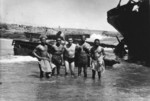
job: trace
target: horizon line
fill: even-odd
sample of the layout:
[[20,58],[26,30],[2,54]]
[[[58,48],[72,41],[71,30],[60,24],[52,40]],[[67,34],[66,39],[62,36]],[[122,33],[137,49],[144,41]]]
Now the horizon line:
[[0,22],[0,24],[11,24],[9,25],[13,24],[16,25],[14,24],[19,25],[29,26],[36,27],[45,27],[49,28],[62,29],[60,28],[65,29],[81,29],[85,30],[83,29],[90,30],[101,31],[105,31],[118,32],[117,30],[115,31],[116,30],[111,30],[99,29],[95,29],[91,28],[91,29],[86,27],[84,28],[70,27],[63,27],[59,26],[55,27],[57,26],[53,27],[41,25],[27,24],[22,24],[12,23],[4,22]]

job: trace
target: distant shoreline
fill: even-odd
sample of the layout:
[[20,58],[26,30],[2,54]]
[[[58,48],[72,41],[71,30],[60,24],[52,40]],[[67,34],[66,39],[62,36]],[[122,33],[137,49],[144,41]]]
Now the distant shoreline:
[[65,34],[91,34],[89,35],[94,34],[100,34],[106,36],[114,37],[119,36],[117,37],[123,36],[118,32],[110,31],[100,30],[84,29],[68,28],[54,28],[44,27],[40,26],[42,27],[32,26],[22,25],[14,24],[10,24],[0,23],[0,38],[4,38],[17,39],[15,38],[22,39],[26,39],[26,35],[25,37],[24,32],[37,33],[43,34],[47,33],[49,35],[55,35],[58,31],[62,31]]

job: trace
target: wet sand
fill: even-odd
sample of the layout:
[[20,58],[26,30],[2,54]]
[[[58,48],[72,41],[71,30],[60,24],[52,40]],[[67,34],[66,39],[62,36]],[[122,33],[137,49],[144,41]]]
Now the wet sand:
[[[82,74],[82,77],[65,77],[64,74],[64,68],[61,68],[61,74],[63,74],[59,77],[56,76],[49,79],[44,78],[42,79],[39,78],[39,71],[37,62],[26,62],[22,63],[13,63],[9,64],[9,65],[5,63],[1,64],[0,69],[0,100],[3,101],[150,101],[150,70],[149,68],[138,65],[126,63],[122,63],[121,65],[115,65],[114,68],[108,66],[105,72],[102,76],[101,80],[97,80],[99,79],[97,78],[94,80],[91,79],[91,71],[88,67],[88,78],[85,79]],[[77,67],[76,69],[76,75],[77,73]]]

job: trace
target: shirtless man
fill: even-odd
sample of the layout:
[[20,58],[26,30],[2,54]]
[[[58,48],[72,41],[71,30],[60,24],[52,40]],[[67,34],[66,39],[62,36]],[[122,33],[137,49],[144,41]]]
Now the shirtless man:
[[90,45],[89,44],[85,42],[86,38],[87,37],[83,36],[81,37],[81,41],[77,46],[77,56],[76,60],[77,58],[78,70],[78,76],[81,76],[82,68],[83,68],[84,73],[84,77],[87,77],[87,67],[89,60]]
[[[64,48],[62,44],[61,43],[61,39],[59,36],[56,40],[56,44],[55,44],[52,46],[54,50],[52,57],[52,62],[56,65],[57,69],[57,74],[59,77],[60,73],[60,66],[62,65],[63,59],[63,54]],[[55,69],[53,69],[53,74],[54,76]]]
[[101,78],[101,72],[105,70],[104,56],[105,56],[104,50],[100,45],[100,43],[99,39],[95,39],[94,44],[94,45],[91,49],[91,54],[92,62],[91,60],[92,74],[92,78],[95,79],[95,77],[96,71],[97,71],[99,79]]
[[52,68],[56,67],[54,66],[55,65],[51,63],[51,56],[48,52],[48,47],[46,43],[46,37],[42,36],[43,37],[40,37],[41,44],[38,45],[33,51],[34,56],[39,60],[39,64],[40,74],[40,78],[44,77],[43,76],[43,73],[45,73],[46,77],[49,78],[51,76]]
[[64,47],[64,54],[65,68],[65,75],[67,76],[70,69],[71,75],[71,76],[75,76],[74,72],[75,64],[75,54],[76,46],[77,45],[73,44],[73,39],[71,38],[68,39],[68,45],[67,43]]

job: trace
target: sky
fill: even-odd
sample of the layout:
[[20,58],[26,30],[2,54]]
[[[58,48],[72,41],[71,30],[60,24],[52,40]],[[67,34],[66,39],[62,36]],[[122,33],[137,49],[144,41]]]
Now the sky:
[[[0,0],[0,22],[7,23],[16,24],[20,24],[36,26],[44,26],[51,27],[55,28],[59,26],[63,28],[77,28],[102,30],[115,31],[116,31],[112,26],[107,23],[107,11],[117,6],[119,0]],[[126,4],[128,0],[122,0],[122,4]]]

